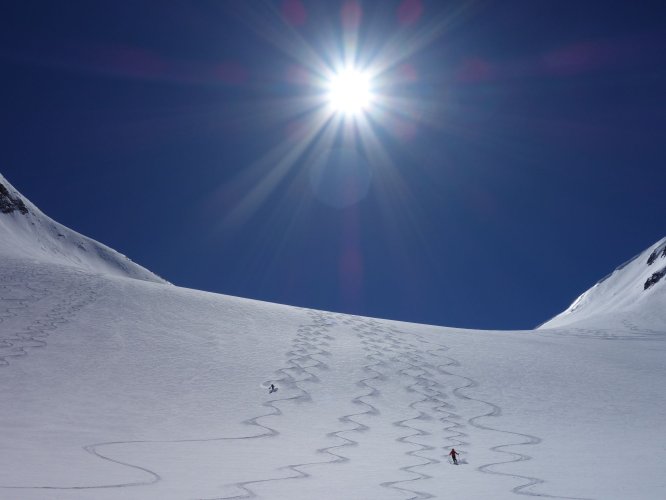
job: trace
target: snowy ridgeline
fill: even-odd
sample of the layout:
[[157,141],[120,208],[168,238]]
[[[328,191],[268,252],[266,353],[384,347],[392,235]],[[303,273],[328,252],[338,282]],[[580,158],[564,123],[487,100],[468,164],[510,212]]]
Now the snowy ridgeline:
[[150,281],[165,283],[160,277],[133,262],[125,256],[102,244],[73,231],[49,218],[21,194],[0,174],[0,256],[30,258],[36,261],[71,265],[88,271],[130,277]]
[[[609,282],[619,294],[619,279],[632,283],[644,277],[644,269],[627,265],[597,287],[572,315],[594,306],[598,327],[589,311],[579,324],[522,332],[473,331],[394,322],[288,307],[169,286],[108,248],[109,254],[129,269],[85,259],[92,252],[69,254],[79,237],[91,248],[99,244],[56,225],[65,237],[51,242],[50,220],[12,188],[7,188],[15,210],[0,215],[0,396],[0,500],[213,499],[229,498],[382,500],[417,498],[508,499],[520,494],[561,498],[666,499],[666,398],[665,327],[653,310],[648,329],[639,322],[641,307],[652,308],[666,284],[661,280],[626,303],[625,315],[598,306],[610,293]],[[658,252],[661,242],[645,252],[646,261],[656,251],[651,270],[666,261]],[[461,453],[458,467],[446,457],[453,446]],[[21,213],[17,200],[22,200],[29,213]],[[272,382],[279,391],[268,394]]]
[[657,332],[663,331],[666,321],[666,279],[662,279],[666,273],[666,237],[659,241],[618,268],[576,299],[567,310],[543,324],[540,328],[557,328],[563,326],[569,326],[613,329],[617,327],[633,330],[638,333],[653,330]]

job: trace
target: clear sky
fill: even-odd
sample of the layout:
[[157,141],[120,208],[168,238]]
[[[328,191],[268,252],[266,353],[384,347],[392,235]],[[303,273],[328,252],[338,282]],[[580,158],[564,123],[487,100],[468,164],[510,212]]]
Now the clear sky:
[[[307,1],[33,1],[4,2],[0,19],[0,172],[52,218],[118,250],[167,279],[182,286],[300,306],[450,326],[505,329],[533,327],[567,307],[574,298],[615,267],[666,234],[666,4],[662,1],[511,1],[448,2],[419,0],[363,2]],[[329,80],[345,64],[366,72],[374,100],[355,116],[332,110],[327,100]]]

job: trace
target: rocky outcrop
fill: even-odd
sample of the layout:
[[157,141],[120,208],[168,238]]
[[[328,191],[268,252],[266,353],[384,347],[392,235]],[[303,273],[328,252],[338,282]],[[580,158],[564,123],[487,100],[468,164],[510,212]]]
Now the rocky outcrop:
[[21,213],[26,214],[28,213],[28,209],[23,201],[20,197],[12,196],[8,190],[4,185],[0,183],[0,212],[5,213],[11,213],[17,210]]
[[654,273],[647,279],[644,285],[644,290],[646,290],[660,281],[663,276],[666,275],[666,267],[665,267],[661,269],[661,270]]
[[652,265],[656,260],[657,258],[662,257],[666,257],[666,243],[659,246],[652,252],[647,261],[647,265]]

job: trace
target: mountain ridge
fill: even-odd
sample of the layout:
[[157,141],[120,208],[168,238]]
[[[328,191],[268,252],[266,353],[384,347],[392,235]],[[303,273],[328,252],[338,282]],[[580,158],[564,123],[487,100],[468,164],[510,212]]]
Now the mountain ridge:
[[147,269],[135,263],[126,256],[103,244],[79,233],[53,220],[17,190],[1,173],[0,176],[0,252],[6,256],[52,261],[91,271],[167,284],[168,282]]
[[666,238],[665,236],[618,267],[576,298],[568,308],[537,327],[537,329],[554,328],[565,326],[584,326],[593,322],[598,326],[602,324],[629,322],[633,328],[658,329],[666,323],[666,280],[661,280],[666,273]]

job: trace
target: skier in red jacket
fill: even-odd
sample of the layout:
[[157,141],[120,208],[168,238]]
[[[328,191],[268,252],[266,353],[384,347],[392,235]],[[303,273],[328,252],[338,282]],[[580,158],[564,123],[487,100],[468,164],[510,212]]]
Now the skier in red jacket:
[[453,448],[452,448],[448,455],[452,457],[453,463],[456,465],[458,465],[457,456],[460,454]]

